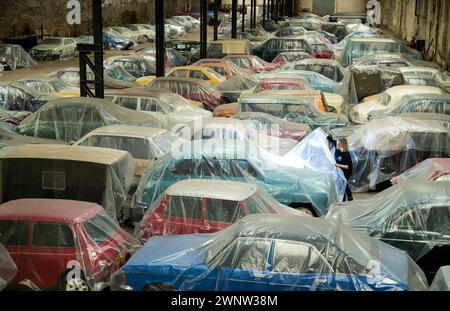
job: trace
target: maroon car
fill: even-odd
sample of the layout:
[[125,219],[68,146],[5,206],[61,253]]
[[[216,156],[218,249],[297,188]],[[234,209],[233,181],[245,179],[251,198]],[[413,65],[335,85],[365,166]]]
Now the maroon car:
[[110,275],[121,267],[139,245],[139,242],[119,227],[106,213],[102,207],[94,203],[67,200],[47,199],[22,199],[0,204],[0,242],[7,248],[17,267],[18,271],[10,286],[14,288],[25,284],[35,289],[53,289],[70,291],[101,290],[108,287]]
[[218,106],[225,103],[225,97],[219,92],[210,86],[204,81],[200,79],[177,77],[157,77],[148,86],[148,88],[162,88],[167,89],[182,96],[187,99],[203,103],[205,109],[212,111]]
[[406,171],[400,175],[391,179],[391,183],[395,185],[403,183],[408,180],[415,179],[419,182],[434,181],[450,181],[450,158],[429,158]]

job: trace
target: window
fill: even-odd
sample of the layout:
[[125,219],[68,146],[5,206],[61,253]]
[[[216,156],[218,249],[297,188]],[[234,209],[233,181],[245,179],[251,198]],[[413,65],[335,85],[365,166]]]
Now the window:
[[170,170],[173,175],[186,176],[191,176],[194,170],[196,164],[195,160],[190,159],[186,159],[176,162],[172,167],[171,165]]
[[231,160],[230,163],[232,172],[235,177],[252,178],[256,178],[257,176],[257,172],[255,168],[246,160]]
[[168,217],[173,217],[193,219],[202,219],[202,202],[201,198],[191,197],[185,197],[173,196],[170,200],[168,208],[166,213]]
[[203,177],[218,177],[223,175],[223,165],[222,161],[215,159],[203,159],[200,164],[197,171],[198,176]]
[[188,77],[189,72],[187,71],[189,70],[175,70],[168,76],[181,77]]
[[199,71],[195,71],[191,70],[189,73],[189,77],[192,78],[200,79],[208,81],[209,79],[206,75]]
[[10,221],[0,220],[0,243],[7,246],[11,245],[12,246],[24,246],[28,245],[28,224],[24,222],[18,221]]
[[271,242],[270,240],[243,238],[239,238],[229,247],[223,252],[223,260],[220,266],[234,269],[257,270],[266,270],[267,266],[267,260]]
[[275,248],[274,259],[273,272],[284,273],[314,273],[329,272],[332,270],[329,264],[314,247],[309,244],[298,242],[278,241]]
[[238,201],[234,201],[214,199],[207,199],[207,207],[206,218],[208,221],[212,221],[226,223],[230,224],[235,222],[243,216],[242,210]]
[[65,172],[63,171],[42,171],[42,183],[41,188],[47,190],[51,190],[64,191],[66,188]]
[[133,110],[137,110],[137,104],[138,100],[137,98],[127,97],[117,97],[114,102],[119,105],[125,108],[127,108]]
[[54,223],[36,223],[33,227],[33,240],[32,245],[38,247],[75,247],[74,234],[69,226],[64,224]]
[[138,159],[153,159],[149,153],[149,147],[147,139],[122,136],[114,136],[94,135],[83,141],[81,145],[85,146],[89,146],[107,148],[126,151],[130,152],[133,158]]
[[117,225],[111,222],[105,215],[98,214],[83,224],[84,229],[93,242],[97,244],[101,244],[111,238],[115,234]]

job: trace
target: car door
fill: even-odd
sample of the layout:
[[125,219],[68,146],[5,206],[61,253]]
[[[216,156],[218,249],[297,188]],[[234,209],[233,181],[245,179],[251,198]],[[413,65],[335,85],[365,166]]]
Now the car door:
[[269,266],[269,256],[272,243],[271,239],[256,238],[250,237],[242,237],[237,239],[222,252],[216,262],[217,278],[216,290],[229,291],[265,291],[269,289],[268,284],[270,275],[268,270]]
[[30,241],[29,223],[24,221],[12,220],[0,220],[0,243],[6,247],[18,270],[17,274],[11,284],[15,284],[22,281],[30,279],[30,271],[28,266]]
[[333,290],[337,289],[332,274],[332,269],[329,263],[313,245],[298,241],[277,240],[274,244],[273,257],[273,264],[271,265],[269,281],[269,289],[277,291],[287,291]]
[[32,226],[32,239],[27,265],[30,272],[31,279],[39,288],[48,288],[57,285],[60,281],[68,267],[69,261],[76,260],[75,251],[75,236],[70,226],[61,223],[47,222],[35,222]]

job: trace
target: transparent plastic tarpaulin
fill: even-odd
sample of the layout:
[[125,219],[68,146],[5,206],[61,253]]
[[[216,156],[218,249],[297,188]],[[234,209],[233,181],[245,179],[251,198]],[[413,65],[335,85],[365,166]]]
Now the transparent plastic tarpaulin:
[[209,179],[219,179],[257,184],[270,193],[279,202],[288,206],[307,208],[317,215],[325,215],[329,204],[338,200],[333,179],[328,175],[311,169],[285,166],[280,164],[281,157],[269,152],[258,146],[253,141],[223,140],[207,139],[209,140],[196,140],[181,146],[179,150],[160,158],[144,172],[132,202],[132,211],[136,216],[131,215],[133,219],[141,220],[144,211],[170,186],[178,181],[192,178]]
[[39,199],[19,199],[0,205],[0,241],[9,251],[17,266],[17,274],[10,284],[11,288],[26,288],[34,290],[51,290],[74,291],[103,290],[109,287],[110,275],[119,269],[141,244],[122,229],[118,225],[105,211],[100,205],[85,202],[65,200]]
[[385,291],[428,290],[425,275],[405,252],[374,239],[333,221],[309,217],[278,215],[250,215],[218,233],[152,237],[120,271],[112,277],[112,290],[120,289],[126,285],[135,290],[171,290],[194,291],[198,290],[235,291],[266,291],[270,290],[305,291]]
[[22,68],[29,68],[36,65],[36,63],[31,57],[20,45],[6,44],[0,44],[0,64],[9,69],[14,70]]
[[17,130],[22,135],[61,140],[70,143],[77,141],[85,135],[95,129],[107,125],[120,124],[138,126],[161,127],[160,122],[152,115],[141,112],[131,110],[112,103],[111,101],[101,99],[85,98],[66,98],[52,101],[43,106],[37,111],[25,119],[20,125]]
[[34,144],[17,146],[4,152],[0,157],[1,172],[3,181],[1,195],[1,203],[21,198],[48,198],[78,200],[101,204],[113,219],[121,219],[125,202],[133,177],[133,159],[128,152],[103,148],[57,145]]
[[11,83],[9,84],[0,84],[0,108],[10,111],[28,111],[33,112],[37,110],[48,101],[56,98],[51,96],[46,96],[46,94],[40,92],[32,88],[18,84]]
[[448,200],[450,193],[450,182],[428,182],[418,183],[413,181],[394,186],[367,199],[332,205],[326,217],[340,222],[376,238],[384,240],[388,243],[409,253],[413,260],[417,261],[436,247],[448,245],[450,229],[450,208],[448,204]]
[[33,59],[41,61],[54,60],[67,60],[73,58],[78,55],[77,44],[76,38],[50,37],[44,39],[40,44],[36,46],[31,49],[30,54]]
[[350,182],[351,189],[356,192],[361,192],[376,188],[378,184],[388,181],[392,178],[406,171],[417,164],[428,158],[450,157],[450,135],[448,129],[441,125],[438,121],[420,120],[408,117],[389,117],[381,119],[376,119],[360,127],[356,128],[354,133],[348,137],[349,147],[353,162],[353,170]]
[[442,266],[438,271],[430,287],[430,291],[450,291],[450,266]]
[[169,235],[203,233],[212,233],[223,229],[236,222],[243,217],[250,214],[276,214],[306,216],[307,214],[279,203],[273,197],[260,187],[254,184],[219,180],[188,179],[174,184],[167,189],[147,210],[142,220],[136,227],[135,236],[143,242],[156,235]]
[[0,291],[4,290],[8,285],[14,278],[17,273],[17,266],[16,266],[7,249],[3,246],[1,242],[2,238],[3,238],[1,232],[0,234]]
[[405,82],[402,73],[397,69],[375,66],[360,66],[356,65],[350,67],[350,75],[348,93],[349,91],[349,98],[351,103],[358,103],[368,96],[379,94],[392,87],[405,84]]
[[450,178],[450,159],[446,158],[431,158],[423,161],[408,170],[402,174],[391,179],[391,183],[395,185],[411,180],[424,181],[448,181]]

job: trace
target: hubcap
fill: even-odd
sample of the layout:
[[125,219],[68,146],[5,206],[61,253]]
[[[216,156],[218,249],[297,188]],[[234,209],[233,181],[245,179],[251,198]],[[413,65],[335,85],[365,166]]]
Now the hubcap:
[[66,285],[66,291],[88,291],[89,289],[85,281],[79,278],[69,279]]

